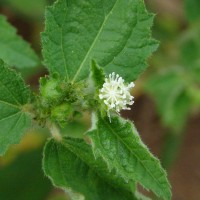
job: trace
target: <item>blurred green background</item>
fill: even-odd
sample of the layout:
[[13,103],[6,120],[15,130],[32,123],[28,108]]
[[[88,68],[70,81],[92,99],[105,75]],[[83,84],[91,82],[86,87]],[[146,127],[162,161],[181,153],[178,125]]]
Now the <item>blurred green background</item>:
[[[168,171],[173,193],[173,200],[196,200],[200,199],[200,123],[200,11],[200,0],[146,0],[146,4],[149,11],[156,13],[153,29],[153,36],[160,41],[160,47],[149,60],[150,67],[136,82],[136,87],[133,91],[136,101],[131,111],[121,113],[127,118],[132,119],[135,123],[142,138],[152,152],[160,158],[163,166]],[[0,157],[0,200],[67,200],[66,194],[58,189],[54,189],[49,181],[44,175],[41,168],[42,152],[42,148],[48,135],[47,130],[37,129],[33,129],[28,132],[21,143],[12,147],[5,156]],[[28,41],[41,57],[41,52],[40,33],[44,27],[44,12],[45,6],[50,4],[55,0],[36,0],[32,1],[24,0],[0,0],[0,13],[7,16],[9,22],[17,28],[18,34]],[[38,78],[47,73],[43,66],[39,66],[30,70],[21,69],[20,71],[26,80],[33,89],[37,90],[38,82]],[[63,131],[72,134],[78,134],[89,126],[89,118],[86,114],[83,121],[75,123]]]

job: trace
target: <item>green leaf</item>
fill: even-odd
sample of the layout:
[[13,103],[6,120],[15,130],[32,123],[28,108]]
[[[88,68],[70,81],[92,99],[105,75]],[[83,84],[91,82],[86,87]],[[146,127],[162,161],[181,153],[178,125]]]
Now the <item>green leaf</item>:
[[142,142],[135,128],[132,123],[121,118],[116,116],[112,118],[112,122],[110,123],[108,118],[101,118],[99,115],[96,122],[96,127],[92,130],[85,134],[90,137],[92,144],[94,153],[96,157],[102,157],[107,163],[110,169],[115,169],[120,176],[127,180],[134,180],[142,184],[145,188],[150,189],[156,194],[161,197],[165,199],[171,199],[171,195],[170,186],[167,179],[165,171],[162,168],[158,160],[151,154],[147,148]]
[[150,38],[150,27],[152,26],[153,16],[147,12],[143,1],[139,0],[112,0],[108,1],[102,0],[75,0],[71,1],[67,0],[58,0],[52,7],[48,7],[46,11],[46,26],[45,31],[42,35],[43,53],[45,63],[51,74],[57,72],[63,77],[73,82],[88,78],[91,60],[94,59],[98,64],[104,68],[106,73],[110,73],[114,71],[124,77],[126,81],[134,80],[143,72],[146,67],[146,60],[157,47],[158,45],[157,41]]
[[25,105],[29,103],[30,93],[29,89],[25,85],[23,81],[20,76],[15,73],[14,71],[9,69],[7,65],[6,66],[1,60],[0,63],[0,117],[0,155],[4,154],[7,149],[8,145],[15,144],[19,142],[26,129],[30,127],[31,123],[31,116],[24,111]]
[[50,192],[52,188],[51,183],[44,176],[41,169],[41,149],[37,150],[31,151],[30,152],[22,153],[15,161],[10,164],[5,166],[6,167],[0,167],[0,199],[3,200],[44,200]]
[[184,5],[186,13],[186,15],[188,19],[190,22],[200,19],[200,11],[199,13],[200,7],[200,1],[198,0],[184,0]]
[[200,31],[200,27],[195,24],[193,25],[195,26],[191,26],[189,30],[184,32],[183,36],[180,38],[178,47],[180,48],[179,61],[183,67],[183,70],[184,68],[186,74],[184,78],[187,78],[188,83],[189,82],[193,81],[195,84],[195,82],[199,83],[200,81],[200,61],[199,57],[200,53],[200,37],[199,39]]
[[119,189],[123,189],[128,191],[133,192],[135,191],[135,182],[133,181],[128,182],[124,181],[124,179],[118,176],[115,171],[113,171],[109,170],[107,165],[100,157],[99,159],[94,157],[91,146],[88,145],[82,140],[65,139],[65,141],[68,147],[76,153],[82,159],[91,167],[106,181],[114,187]]
[[152,96],[155,101],[157,110],[161,117],[162,122],[164,125],[177,133],[181,132],[183,129],[185,124],[188,117],[189,111],[191,107],[191,103],[192,103],[189,96],[187,95],[186,91],[186,87],[188,87],[187,74],[181,73],[181,70],[177,69],[178,70],[168,70],[165,72],[159,73],[152,76],[149,79],[146,83],[145,86],[146,91]]
[[[64,138],[61,143],[51,139],[46,145],[44,152],[43,168],[46,174],[52,181],[56,186],[69,190],[73,190],[84,195],[86,200],[135,200],[134,196],[123,188],[120,189],[113,187],[112,183],[108,182],[105,181],[118,180],[114,176],[113,171],[109,178],[109,173],[105,175],[106,168],[99,169],[102,165],[101,163],[99,166],[99,161],[95,161],[91,148],[80,139],[70,139]],[[99,174],[100,171],[103,172],[103,179]],[[119,183],[122,185],[121,183],[117,181],[116,185]]]
[[5,17],[1,15],[0,16],[0,59],[4,60],[7,63],[11,66],[13,66],[19,68],[19,69],[24,68],[36,67],[40,62],[38,57],[35,52],[31,49],[30,45],[21,38],[21,37],[17,35],[16,30],[16,29],[7,22]]
[[91,69],[91,78],[95,87],[95,89],[100,89],[103,85],[103,84],[105,81],[105,74],[102,68],[99,66],[97,64],[94,60],[92,60]]

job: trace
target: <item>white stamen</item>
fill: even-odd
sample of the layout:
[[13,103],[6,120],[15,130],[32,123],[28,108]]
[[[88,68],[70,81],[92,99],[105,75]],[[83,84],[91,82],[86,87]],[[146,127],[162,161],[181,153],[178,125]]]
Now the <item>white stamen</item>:
[[129,105],[131,105],[135,102],[133,101],[134,97],[130,95],[130,89],[134,87],[135,85],[132,81],[130,84],[126,84],[124,83],[124,79],[117,74],[116,76],[114,71],[113,73],[109,74],[109,78],[105,78],[105,83],[103,84],[103,88],[101,89],[100,90],[99,98],[103,100],[104,104],[107,106],[107,110],[108,116],[110,119],[110,115],[109,111],[111,110],[115,110],[116,112],[120,112],[120,110],[130,110],[130,108],[126,106]]

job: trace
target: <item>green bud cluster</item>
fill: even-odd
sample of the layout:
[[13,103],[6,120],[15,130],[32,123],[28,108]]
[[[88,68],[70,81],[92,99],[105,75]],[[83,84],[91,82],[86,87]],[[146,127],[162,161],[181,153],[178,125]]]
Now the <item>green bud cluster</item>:
[[70,121],[81,112],[80,107],[81,109],[81,104],[83,105],[84,100],[83,91],[83,85],[81,84],[72,84],[66,81],[61,79],[56,75],[50,76],[52,77],[47,76],[40,79],[40,94],[41,94],[38,100],[39,119],[41,123],[45,123],[46,119],[50,119],[52,121],[57,123],[62,126],[63,126]]

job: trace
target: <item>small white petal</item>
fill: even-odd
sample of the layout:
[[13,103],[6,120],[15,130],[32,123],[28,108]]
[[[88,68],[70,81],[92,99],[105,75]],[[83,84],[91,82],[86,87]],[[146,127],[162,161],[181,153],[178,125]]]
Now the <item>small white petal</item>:
[[132,95],[131,97],[130,90],[133,86],[134,88],[134,83],[132,82],[129,84],[124,84],[124,79],[114,72],[113,71],[110,75],[109,73],[109,78],[105,78],[105,82],[100,90],[99,98],[103,100],[104,104],[107,106],[108,112],[109,114],[109,110],[114,110],[119,113],[121,109],[122,110],[129,110],[131,109],[127,107],[127,105],[131,105],[135,102],[133,101],[134,97]]
[[111,105],[111,108],[114,108],[115,106],[115,104],[113,102]]
[[121,103],[118,101],[116,101],[116,105],[119,105]]
[[127,86],[130,88],[134,87],[136,85],[132,82]]
[[133,105],[134,101],[131,101],[130,103],[129,101],[129,105]]
[[107,100],[104,100],[104,102],[107,106],[108,104]]

